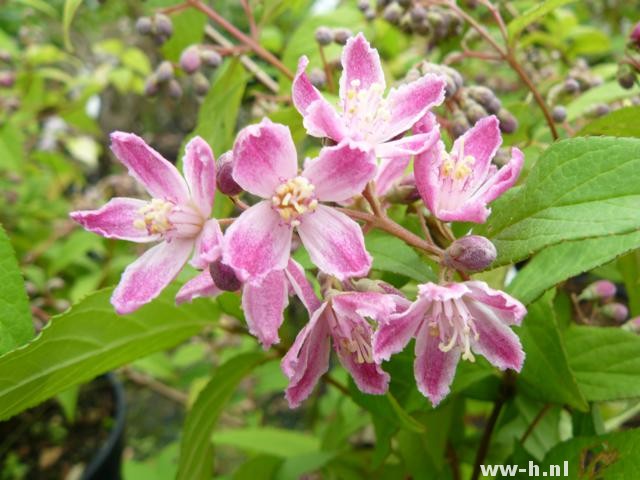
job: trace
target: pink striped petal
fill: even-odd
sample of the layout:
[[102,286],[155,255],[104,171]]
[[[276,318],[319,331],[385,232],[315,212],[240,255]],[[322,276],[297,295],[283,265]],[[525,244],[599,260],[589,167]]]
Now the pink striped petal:
[[295,293],[302,302],[310,316],[319,308],[321,304],[312,286],[306,276],[304,270],[301,265],[300,265],[291,258],[285,271],[285,272],[290,283]]
[[319,91],[313,86],[305,71],[309,62],[307,56],[302,56],[299,60],[296,74],[293,81],[292,88],[292,100],[294,105],[301,115],[305,115],[309,106],[317,100],[323,100],[323,98]]
[[482,200],[487,203],[493,201],[516,183],[524,164],[524,155],[522,151],[514,147],[512,150],[512,159],[496,173],[492,177],[487,180],[487,185],[480,190]]
[[184,303],[193,301],[195,298],[206,297],[215,297],[223,292],[215,286],[208,269],[200,272],[197,276],[186,282],[176,295],[176,304],[180,305]]
[[435,216],[439,218],[440,183],[439,174],[445,152],[445,147],[443,141],[437,141],[432,148],[416,156],[414,160],[414,177],[418,191],[423,200],[429,209]]
[[336,352],[343,367],[349,371],[357,386],[363,393],[378,395],[384,394],[388,389],[390,379],[390,375],[381,368],[379,364],[366,362],[358,363],[355,355],[347,352],[341,348],[335,348]]
[[192,200],[205,218],[210,216],[214,201],[216,185],[216,174],[214,157],[210,147],[202,138],[197,136],[192,139],[187,145],[185,149],[185,155],[183,161],[183,167],[184,175],[190,190]]
[[362,276],[366,275],[370,269],[372,260],[365,248],[363,234],[359,225],[344,214],[328,206],[319,205],[315,212],[308,214],[301,218],[302,222],[298,227],[298,232],[303,243],[310,255],[312,262],[324,272],[341,280],[351,277]]
[[242,292],[242,306],[250,333],[258,338],[265,350],[274,344],[279,343],[278,331],[284,319],[283,313],[288,303],[288,287],[284,272],[280,270],[271,272],[261,280],[249,281],[244,284]]
[[361,32],[354,37],[351,37],[347,42],[343,50],[341,59],[343,70],[340,80],[339,93],[343,105],[347,96],[347,91],[352,87],[354,80],[357,84],[357,90],[361,89],[366,90],[374,84],[378,84],[384,89],[386,85],[384,74],[382,69],[379,55],[377,50],[372,48]]
[[112,295],[111,302],[119,314],[125,314],[130,313],[157,297],[161,292],[178,274],[185,264],[193,248],[193,241],[189,239],[174,238],[171,242],[162,242],[148,250],[133,263],[126,268],[118,285]]
[[428,74],[421,78],[397,89],[392,89],[387,97],[388,105],[391,115],[387,128],[380,132],[380,141],[388,140],[410,129],[420,120],[424,117],[431,108],[440,104],[444,100],[444,96],[446,83],[444,79],[435,75]]
[[470,190],[476,190],[480,185],[486,181],[491,164],[491,160],[495,155],[502,142],[502,139],[499,127],[499,121],[495,115],[491,115],[481,119],[469,130],[455,140],[452,150],[452,156],[456,157],[462,148],[465,156],[470,155],[475,159],[472,168],[472,176],[470,180],[471,185]]
[[308,163],[302,175],[310,180],[315,187],[315,194],[320,201],[328,201],[341,202],[361,193],[368,181],[374,177],[376,169],[375,157],[372,151],[363,145],[347,141],[336,146],[323,148],[318,158]]
[[419,391],[429,399],[434,407],[440,403],[450,391],[450,386],[453,380],[460,354],[459,349],[455,348],[447,352],[442,352],[439,347],[440,339],[438,335],[431,335],[429,323],[425,322],[420,329],[416,340],[414,370],[416,381]]
[[122,132],[112,132],[111,137],[111,149],[123,165],[127,168],[130,175],[143,185],[152,197],[169,200],[177,204],[183,204],[188,202],[190,197],[187,185],[175,166],[165,159],[156,151],[146,144],[143,139],[134,134]]
[[480,281],[468,281],[463,283],[470,291],[469,297],[475,302],[478,302],[485,307],[490,309],[502,322],[508,325],[520,325],[522,320],[527,313],[525,306],[519,301],[513,297],[501,291],[493,289],[484,282]]
[[383,360],[389,360],[392,355],[403,350],[412,338],[415,337],[420,326],[423,322],[427,305],[425,301],[419,299],[408,308],[399,314],[392,314],[388,320],[381,321],[378,328],[374,334],[372,344],[374,359],[377,363]]
[[348,130],[344,123],[343,119],[339,116],[334,107],[327,103],[323,98],[314,102],[306,109],[303,120],[303,124],[309,135],[322,138],[327,137],[337,142],[348,136]]
[[376,156],[382,158],[391,158],[396,157],[411,156],[419,154],[431,148],[439,139],[439,133],[435,130],[426,133],[422,133],[404,137],[398,140],[378,144],[375,148]]
[[262,201],[242,213],[225,232],[223,247],[223,262],[235,269],[241,279],[261,277],[273,270],[281,270],[285,268],[289,259],[292,236],[292,228],[288,225],[282,223],[280,215],[272,209],[270,201]]
[[117,197],[112,199],[100,209],[96,210],[74,211],[69,214],[71,218],[87,230],[107,238],[115,238],[139,243],[143,243],[155,241],[159,239],[159,235],[149,235],[145,229],[139,229],[134,227],[134,221],[140,216],[138,212],[142,207],[146,206],[148,202],[136,199],[123,197]]
[[277,186],[288,179],[295,177],[297,172],[297,155],[294,143],[289,128],[283,125],[274,123],[265,117],[259,124],[246,127],[238,134],[233,149],[233,178],[244,190],[264,198],[271,198]]
[[472,350],[476,353],[484,356],[488,361],[501,370],[512,369],[518,372],[521,370],[524,360],[525,354],[519,339],[517,335],[494,314],[488,309],[479,308],[480,304],[467,302],[468,309],[474,317],[474,321],[478,336],[477,340],[472,341]]
[[194,254],[190,264],[198,269],[205,269],[212,263],[221,257],[222,253],[223,235],[219,225],[216,219],[210,219],[204,224],[200,234],[196,239]]
[[332,308],[336,314],[354,319],[355,318],[369,317],[377,321],[387,321],[389,316],[396,311],[396,304],[394,300],[394,296],[375,292],[345,292],[331,297]]

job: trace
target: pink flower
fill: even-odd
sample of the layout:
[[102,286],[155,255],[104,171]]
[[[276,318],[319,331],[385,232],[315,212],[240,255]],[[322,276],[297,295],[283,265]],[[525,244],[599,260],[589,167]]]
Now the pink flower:
[[387,322],[383,321],[374,335],[373,345],[374,357],[377,361],[388,360],[391,355],[404,349],[411,338],[416,338],[414,372],[418,388],[435,406],[448,394],[460,356],[464,359],[474,361],[474,353],[482,355],[491,363],[502,370],[509,368],[520,372],[525,355],[517,335],[510,329],[510,325],[519,325],[526,312],[525,307],[518,301],[505,293],[492,289],[479,280],[441,286],[431,283],[419,285],[418,299],[405,311],[391,316]]
[[308,161],[303,172],[298,174],[296,150],[288,128],[265,119],[259,124],[247,127],[238,134],[233,151],[233,179],[245,190],[264,199],[243,212],[226,231],[222,261],[236,270],[243,280],[249,277],[262,277],[271,271],[284,269],[289,259],[293,231],[296,229],[313,262],[323,271],[340,279],[365,275],[371,267],[371,257],[365,250],[363,234],[358,224],[336,209],[319,203],[319,201],[340,202],[360,193],[375,173],[375,160],[371,152],[352,142],[345,142],[334,147],[323,148],[318,158]]
[[491,160],[502,142],[498,119],[493,115],[480,120],[469,130],[455,141],[451,153],[447,154],[441,141],[436,143],[435,147],[416,156],[414,164],[414,175],[419,192],[430,210],[438,219],[446,221],[466,221],[480,223],[484,223],[491,212],[487,205],[515,184],[523,165],[524,155],[518,148],[512,148],[512,157],[508,164],[498,170]]
[[374,359],[371,345],[372,327],[365,317],[369,317],[379,321],[387,317],[396,310],[396,303],[393,295],[369,292],[341,292],[332,294],[321,304],[314,295],[307,303],[311,317],[309,322],[299,333],[294,343],[283,359],[281,365],[283,371],[290,381],[285,394],[291,408],[295,408],[309,396],[320,377],[328,371],[331,339],[333,339],[333,347],[341,363],[350,373],[359,389],[367,394],[384,394],[387,390],[390,376],[380,368],[379,364]]
[[111,147],[117,158],[127,167],[129,174],[144,186],[152,198],[148,200],[129,198],[114,198],[98,210],[72,212],[69,216],[88,230],[108,238],[114,238],[143,243],[159,241],[156,245],[148,250],[125,270],[111,300],[117,312],[123,314],[132,312],[153,299],[176,277],[194,251],[192,265],[201,268],[212,254],[204,239],[221,235],[220,228],[215,219],[210,219],[215,193],[215,162],[210,148],[203,139],[196,137],[187,144],[184,160],[184,179],[173,165],[145,143],[143,139],[131,133],[115,132],[111,135]]
[[423,151],[430,146],[428,132],[397,139],[395,138],[405,133],[432,108],[443,101],[446,82],[442,78],[432,75],[427,75],[418,80],[398,88],[392,88],[385,99],[384,95],[386,84],[377,50],[372,48],[361,33],[347,41],[342,53],[343,70],[339,86],[340,107],[338,112],[311,83],[305,72],[309,60],[301,56],[292,90],[293,103],[304,118],[304,125],[310,136],[327,137],[339,142],[345,139],[367,142],[374,149],[378,157],[387,158],[410,155]]

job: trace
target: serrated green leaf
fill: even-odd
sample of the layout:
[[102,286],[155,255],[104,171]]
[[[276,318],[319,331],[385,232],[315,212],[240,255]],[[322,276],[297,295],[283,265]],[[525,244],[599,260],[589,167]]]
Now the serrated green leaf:
[[172,287],[159,298],[131,314],[123,316],[116,314],[110,302],[112,289],[103,290],[89,296],[66,312],[53,318],[34,340],[22,348],[9,352],[0,358],[0,420],[5,419],[56,394],[114,368],[159,350],[168,348],[199,332],[201,328],[216,319],[216,305],[206,300],[196,301],[192,304],[176,307],[174,299],[176,289]]
[[522,31],[527,27],[561,6],[574,2],[576,0],[545,0],[547,1],[538,2],[532,7],[520,15],[519,15],[507,25],[507,29],[509,37],[510,43],[514,42]]
[[24,287],[24,281],[12,246],[3,228],[0,226],[0,354],[4,353],[27,342],[33,335],[33,327],[29,302]]
[[640,117],[640,107],[635,106],[615,110],[606,115],[596,119],[582,128],[575,136],[600,135],[606,135],[618,137],[640,137],[640,123],[638,120]]
[[374,231],[369,233],[365,238],[366,248],[373,258],[373,263],[372,268],[376,270],[391,272],[407,277],[422,283],[429,281],[436,281],[437,277],[429,266],[414,250],[399,239],[383,233]]

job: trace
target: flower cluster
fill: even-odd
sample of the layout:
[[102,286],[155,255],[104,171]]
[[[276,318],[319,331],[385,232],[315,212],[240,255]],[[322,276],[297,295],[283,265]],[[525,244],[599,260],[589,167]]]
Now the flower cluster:
[[[221,156],[217,168],[211,148],[198,136],[188,143],[183,161],[184,175],[136,135],[118,132],[111,135],[113,152],[150,194],[150,199],[114,198],[98,210],[72,212],[71,217],[86,229],[106,237],[139,242],[158,242],[126,269],[111,301],[119,314],[129,313],[155,298],[188,263],[201,272],[182,287],[177,296],[178,303],[227,291],[239,291],[249,331],[267,348],[279,341],[278,333],[290,295],[298,296],[311,317],[282,360],[282,370],[289,380],[286,397],[292,407],[300,405],[329,367],[330,344],[363,393],[383,394],[391,381],[382,364],[415,337],[415,376],[419,390],[435,405],[447,395],[459,358],[472,361],[479,353],[500,369],[521,370],[524,356],[520,342],[509,326],[519,324],[527,311],[519,301],[479,280],[419,284],[417,299],[412,302],[400,291],[383,282],[356,278],[368,276],[373,261],[365,247],[363,228],[355,221],[365,215],[390,223],[378,199],[400,183],[414,187],[436,222],[485,222],[490,212],[487,205],[515,183],[523,163],[523,154],[514,147],[511,160],[498,171],[491,161],[502,141],[496,116],[485,117],[456,141],[448,154],[440,137],[439,124],[431,109],[444,101],[446,81],[431,73],[388,93],[378,54],[360,33],[347,41],[342,54],[342,68],[337,109],[313,86],[305,71],[309,60],[301,57],[291,96],[309,135],[332,140],[314,159],[306,159],[301,170],[289,128],[266,119],[239,132],[232,150]],[[492,244],[484,238],[472,236],[456,240],[446,251],[438,248],[445,279],[453,279],[456,270],[472,271],[486,268],[497,255]],[[247,192],[259,200],[244,209],[236,219],[210,219],[217,185],[225,195]],[[304,270],[290,255],[300,242],[321,274],[320,299]],[[373,213],[363,212],[362,195],[370,202]],[[413,159],[413,173],[405,173]]]

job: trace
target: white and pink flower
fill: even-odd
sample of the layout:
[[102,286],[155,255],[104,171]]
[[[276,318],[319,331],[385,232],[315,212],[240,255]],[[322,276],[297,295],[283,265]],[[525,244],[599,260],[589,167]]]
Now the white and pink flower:
[[434,147],[416,156],[414,162],[414,175],[417,188],[430,211],[439,219],[445,221],[466,221],[478,223],[484,223],[491,212],[487,205],[515,184],[522,168],[524,160],[523,152],[516,148],[512,148],[512,157],[508,164],[498,170],[491,162],[502,142],[498,119],[492,115],[480,120],[469,130],[455,141],[451,153],[446,153],[443,141],[437,142]]
[[449,393],[459,358],[474,361],[474,353],[482,355],[492,364],[502,370],[509,369],[520,371],[525,355],[518,337],[509,327],[513,325],[519,325],[527,310],[519,301],[503,292],[492,289],[483,281],[468,281],[446,285],[427,284],[419,285],[418,298],[409,308],[400,313],[391,315],[387,321],[383,320],[374,335],[373,345],[374,359],[378,361],[388,360],[391,355],[404,349],[410,339],[416,337],[414,371],[418,389],[436,405]]
[[294,105],[304,118],[304,125],[309,135],[330,138],[337,142],[347,139],[366,142],[376,153],[377,157],[385,158],[412,155],[423,151],[431,146],[432,139],[429,133],[421,133],[399,138],[414,126],[430,109],[443,101],[446,82],[442,78],[430,74],[399,88],[392,88],[385,97],[386,82],[377,50],[371,47],[361,32],[347,41],[342,53],[342,64],[343,68],[339,89],[340,104],[337,111],[312,84],[305,72],[308,62],[307,57],[301,57],[293,84],[292,97]]
[[371,151],[359,144],[347,141],[336,146],[323,148],[318,158],[307,161],[305,169],[299,174],[295,146],[288,128],[265,119],[259,124],[247,127],[238,134],[233,151],[233,179],[246,191],[264,199],[243,212],[226,231],[222,261],[238,272],[242,279],[263,277],[271,271],[284,269],[290,257],[293,230],[297,231],[314,264],[326,273],[341,279],[368,274],[372,259],[365,249],[363,234],[358,224],[336,209],[319,202],[341,202],[359,194],[375,173],[375,159]]
[[215,193],[215,163],[212,151],[202,138],[196,137],[187,144],[184,159],[184,179],[173,165],[145,143],[143,139],[131,133],[115,132],[111,135],[113,152],[130,173],[149,193],[152,199],[114,198],[98,210],[71,212],[69,216],[88,230],[108,238],[120,239],[141,243],[159,242],[126,268],[111,300],[117,312],[123,314],[132,312],[153,299],[176,277],[192,255],[191,263],[198,268],[202,268],[216,252],[209,251],[207,238],[221,236],[220,227],[215,219],[210,219]]

